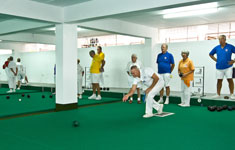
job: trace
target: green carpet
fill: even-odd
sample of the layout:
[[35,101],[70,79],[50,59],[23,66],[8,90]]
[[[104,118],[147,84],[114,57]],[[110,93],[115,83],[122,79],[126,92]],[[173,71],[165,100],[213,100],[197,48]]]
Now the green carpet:
[[[13,150],[19,149],[30,150],[112,150],[175,150],[217,150],[234,149],[235,133],[234,127],[235,125],[235,111],[231,112],[227,111],[219,112],[209,112],[205,107],[193,106],[189,108],[182,108],[172,104],[165,107],[165,111],[174,112],[175,115],[163,118],[154,117],[147,119],[142,118],[144,111],[144,105],[122,103],[109,104],[82,108],[70,111],[51,113],[7,120],[0,120],[0,149]],[[77,128],[72,127],[72,120],[78,120],[81,125]]]
[[[40,111],[44,110],[53,109],[55,108],[55,98],[49,98],[50,92],[40,92],[36,93],[32,93],[25,94],[25,96],[23,98],[21,94],[16,94],[12,95],[11,94],[9,99],[6,98],[6,94],[5,96],[0,96],[0,117],[14,115],[27,113]],[[42,95],[45,95],[46,99],[45,97],[43,100]],[[27,97],[28,94],[30,95],[30,98]],[[21,99],[21,101],[18,100]]]
[[[19,94],[7,95],[0,95],[0,117],[16,115],[21,114],[30,113],[35,112],[48,110],[53,109],[55,109],[55,96],[54,94],[52,100],[50,97],[51,93],[49,92],[36,92],[38,93],[24,93],[26,97],[22,97],[22,94],[18,93]],[[112,98],[102,97],[102,100],[99,101],[95,100],[88,100],[88,96],[84,95],[83,98],[84,99],[78,100],[78,106],[81,106],[94,104],[98,104],[116,101],[120,101],[120,98]],[[28,94],[32,97],[28,98],[27,97]],[[10,96],[9,100],[5,97]],[[45,95],[45,98],[42,98],[42,95]],[[21,101],[18,100],[21,99]]]
[[104,103],[117,101],[121,101],[121,99],[119,98],[106,97],[102,97],[102,100],[96,101],[98,100],[89,100],[87,95],[83,95],[83,99],[79,99],[78,102],[78,106],[81,106],[95,104],[99,104]]
[[27,89],[16,90],[16,92],[12,93],[7,93],[8,90],[9,92],[9,88],[0,88],[0,95],[13,95],[17,94],[26,93],[39,92],[38,90],[31,90],[29,89],[25,90]]

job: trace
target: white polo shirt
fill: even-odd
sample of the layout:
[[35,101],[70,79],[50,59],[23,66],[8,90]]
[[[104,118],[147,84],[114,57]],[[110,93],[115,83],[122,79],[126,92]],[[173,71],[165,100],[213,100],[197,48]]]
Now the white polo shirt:
[[153,78],[152,77],[154,73],[158,76],[159,80],[159,81],[163,80],[162,78],[158,73],[154,72],[154,71],[153,69],[148,67],[149,68],[146,68],[140,69],[140,78],[136,77],[135,79],[134,77],[133,85],[138,85],[136,84],[140,83],[148,87],[149,87],[151,86],[153,82]]
[[127,66],[126,67],[126,72],[127,70],[130,74],[128,75],[132,76],[131,73],[131,67],[133,66],[137,66],[137,68],[142,69],[142,67],[143,67],[141,62],[136,60],[136,61],[134,64],[132,61],[128,62]]
[[79,64],[77,64],[77,73],[78,77],[82,77],[82,72],[84,71],[83,67]]
[[19,62],[16,63],[18,70],[18,74],[20,74],[24,73],[23,66],[20,62]]
[[15,73],[16,71],[16,67],[17,69],[16,63],[12,61],[10,61],[8,65],[9,71],[9,75],[10,77],[14,77],[15,76],[11,70],[12,69],[13,69]]

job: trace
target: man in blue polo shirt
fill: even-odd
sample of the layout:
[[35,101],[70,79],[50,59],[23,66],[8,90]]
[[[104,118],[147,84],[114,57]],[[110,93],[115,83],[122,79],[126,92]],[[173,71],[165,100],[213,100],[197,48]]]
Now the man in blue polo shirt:
[[[168,49],[168,45],[166,44],[162,44],[161,47],[162,53],[160,53],[157,57],[157,59],[156,63],[158,64],[158,72],[160,76],[164,79],[164,86],[166,89],[166,99],[165,104],[169,104],[170,86],[169,84],[171,79],[171,73],[173,70],[175,66],[173,55],[167,51]],[[157,102],[162,103],[163,103],[164,88],[162,88],[162,90],[160,92],[160,100]]]
[[[225,76],[229,84],[230,94],[230,99],[235,99],[235,96],[233,95],[234,91],[234,85],[232,77],[232,69],[233,64],[235,61],[231,60],[232,53],[235,53],[235,48],[233,45],[226,43],[226,37],[225,35],[221,35],[220,37],[219,35],[219,41],[220,45],[216,46],[209,54],[212,59],[216,62],[216,68],[217,86],[217,94],[212,98],[220,98],[221,90],[222,86],[222,82],[224,77]],[[214,54],[217,54],[217,58],[214,57]]]

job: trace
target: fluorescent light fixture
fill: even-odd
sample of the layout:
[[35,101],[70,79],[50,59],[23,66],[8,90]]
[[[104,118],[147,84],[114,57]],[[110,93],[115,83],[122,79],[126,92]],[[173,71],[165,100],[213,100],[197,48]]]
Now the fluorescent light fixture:
[[3,41],[1,40],[0,40],[1,43]]
[[10,49],[0,49],[0,55],[12,54],[12,50]]
[[78,26],[77,31],[81,31],[83,29],[79,27]]
[[199,15],[205,14],[214,13],[218,11],[218,3],[216,2],[212,2],[214,3],[209,3],[196,5],[181,7],[169,9],[164,10],[159,14],[163,14],[163,18],[172,18],[183,17]]
[[206,14],[209,14],[217,12],[219,10],[216,8],[211,8],[213,9],[198,10],[191,11],[185,12],[175,13],[163,15],[163,18],[167,19],[170,18],[176,18],[183,17],[194,16]]
[[[55,31],[57,29],[54,27],[46,29],[50,31]],[[83,30],[83,29],[79,27],[78,26],[77,31],[79,31]]]
[[212,8],[216,8],[218,7],[218,3],[216,2],[211,3],[201,4],[197,5],[187,6],[175,8],[163,10],[160,14],[168,14],[182,12],[188,11],[199,10]]

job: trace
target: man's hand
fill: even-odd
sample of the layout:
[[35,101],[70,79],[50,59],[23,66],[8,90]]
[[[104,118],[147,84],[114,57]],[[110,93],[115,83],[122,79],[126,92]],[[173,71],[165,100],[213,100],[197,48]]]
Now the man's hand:
[[122,100],[124,102],[126,102],[129,98],[129,96],[127,95],[125,95]]
[[232,60],[228,62],[229,65],[233,65],[234,64],[234,60]]
[[100,72],[104,72],[104,68],[101,67],[100,70]]
[[149,93],[152,89],[153,88],[147,88],[145,92],[146,95],[150,94]]

